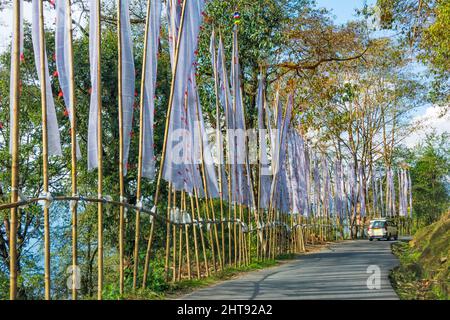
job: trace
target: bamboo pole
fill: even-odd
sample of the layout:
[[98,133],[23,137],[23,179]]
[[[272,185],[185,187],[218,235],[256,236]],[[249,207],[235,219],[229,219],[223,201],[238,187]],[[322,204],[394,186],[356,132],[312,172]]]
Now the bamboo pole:
[[[234,244],[234,266],[237,267],[238,263],[238,249],[241,249],[240,248],[240,242],[239,244],[239,248],[238,247],[238,243],[237,238],[238,240],[237,229],[236,221],[237,217],[237,212],[236,203],[234,203],[233,213],[234,215],[234,224],[233,228]],[[236,97],[237,91],[239,89],[235,87],[235,79],[236,75],[234,74],[235,72],[234,67],[233,67],[236,62],[235,60],[236,58],[233,51],[238,49],[236,48],[237,49],[233,49],[232,62],[231,61],[232,66],[231,70],[233,81],[233,95]],[[234,97],[232,106],[233,110],[233,113],[235,116],[236,112],[236,98],[235,99]],[[237,164],[236,154],[237,150],[236,150],[235,149],[233,162],[236,166]],[[233,136],[233,148],[235,148],[236,144],[236,138],[234,134]],[[237,28],[236,24],[234,28]],[[233,47],[234,45],[234,39],[233,41]],[[237,180],[237,175],[236,177],[236,182]],[[240,234],[239,236],[239,241],[240,239]],[[235,128],[235,123],[234,126]]]
[[169,183],[168,186],[168,199],[166,219],[166,238],[165,259],[165,269],[164,267],[165,272],[166,280],[168,279],[168,267],[169,263],[170,247],[170,224],[169,219],[170,221],[171,203],[171,197],[172,193],[171,188],[171,183]]
[[[160,165],[160,169],[158,175],[154,200],[154,208],[156,212],[159,199],[161,178],[162,178],[162,173],[164,168],[165,156],[167,145],[167,140],[168,132],[171,116],[172,105],[175,86],[175,80],[178,67],[179,45],[180,47],[181,38],[184,27],[185,13],[186,5],[186,1],[184,1],[182,7],[181,14],[179,31],[175,48],[174,53],[174,65],[172,75],[171,85],[167,110],[163,143]],[[154,224],[152,224],[147,249],[144,267],[144,281],[146,281],[147,273],[149,263],[154,227],[153,229]]]
[[[228,162],[227,167],[229,180],[228,183],[228,220],[231,221],[232,201],[232,194],[231,187],[232,189],[231,182],[231,175],[233,174],[231,164],[231,156],[230,154],[231,150],[230,146],[231,140],[230,142],[228,138],[227,142],[228,146],[227,151]],[[228,231],[228,262],[231,266],[232,258],[232,242],[231,240],[232,236],[232,232],[231,223],[229,222],[227,223]],[[229,105],[227,90],[225,93],[225,120],[227,129],[230,129],[230,124],[228,120],[229,119],[228,108],[228,103]],[[219,58],[225,67],[225,58],[223,52]],[[227,75],[223,67],[222,69],[222,75],[223,79],[227,79]],[[222,39],[221,33],[219,28],[219,38]],[[227,83],[229,81],[223,81]]]
[[206,276],[209,276],[209,267],[207,258],[206,253],[206,248],[204,238],[202,225],[200,224],[201,220],[200,209],[198,198],[198,193],[197,189],[194,188],[194,193],[197,210],[197,213],[199,225],[200,235],[203,253],[203,255],[205,266],[206,272]]
[[289,224],[291,228],[291,233],[287,235],[289,236],[288,241],[288,253],[293,253],[295,252],[294,247],[294,229],[292,228],[295,222],[294,221],[294,215],[292,214],[290,215]]
[[172,256],[173,254],[172,265],[172,282],[175,282],[176,278],[176,244],[177,240],[176,233],[176,227],[174,224],[172,227],[173,238],[172,242],[173,242],[172,250],[173,248]]
[[[194,225],[193,224],[193,229],[194,245],[196,264],[197,277],[199,280],[201,276],[200,269],[199,258],[198,251],[198,247],[196,230],[196,226]],[[188,195],[190,196],[191,208],[191,212],[192,219],[194,218],[194,214],[195,210],[194,207],[194,203],[192,195]]]
[[[140,226],[140,211],[136,209],[135,222],[135,234],[134,255],[133,276],[133,291],[135,291],[137,286],[138,267],[139,253],[139,246]],[[141,197],[137,197],[138,200]]]
[[[257,203],[257,217],[256,221],[258,226],[261,220],[260,218],[261,204],[261,173],[262,163],[261,165],[262,152],[260,142],[261,138],[260,137],[261,133],[258,129],[258,141],[257,139],[258,147],[258,171],[257,169],[258,177],[258,184],[257,188],[258,192]],[[263,232],[259,230],[257,232],[257,244],[256,242],[257,248],[256,247],[257,257],[257,261],[259,258],[259,245],[261,241],[261,248],[263,245]],[[266,100],[265,93],[263,90],[263,112],[265,112],[266,106]],[[260,73],[262,76],[262,67],[260,67]]]
[[[188,279],[190,280],[192,276],[191,271],[190,252],[189,241],[189,225],[187,224],[185,224],[185,233],[186,251],[187,269],[188,275]],[[183,213],[184,215],[186,211],[187,213],[186,202],[186,195],[184,191],[182,193],[182,203]]]
[[[76,124],[77,126],[76,117],[75,92],[73,57],[73,48],[72,41],[73,37],[72,28],[71,0],[66,0],[66,13],[68,29],[68,36],[69,72],[70,85],[69,88],[69,102],[71,109],[71,171],[72,193],[73,197],[77,195],[77,156],[76,152],[77,148],[76,131]],[[77,286],[76,288],[78,273],[76,272],[77,264],[77,240],[78,236],[77,231],[77,202],[75,201],[71,207],[72,219],[72,270],[73,274],[72,279],[72,299],[77,300]]]
[[[97,69],[97,109],[97,149],[98,179],[97,186],[98,200],[102,199],[103,179],[103,167],[102,138],[102,110],[101,87],[101,23],[100,0],[97,0],[96,4],[98,7],[97,13],[96,40],[99,51],[97,53],[97,62],[98,60]],[[97,280],[98,284],[97,299],[102,301],[103,279],[103,205],[102,201],[97,202],[98,226],[98,269],[98,278]]]
[[[257,207],[256,209],[258,213],[258,217],[257,224],[258,226],[259,220],[259,215],[261,208],[261,160],[262,152],[261,154],[260,136],[260,132],[258,129],[258,138],[257,142],[258,146],[258,168],[257,172],[258,178],[257,191],[258,189],[257,203]],[[257,261],[259,257],[259,242],[258,235],[260,234],[258,230],[257,241]],[[262,241],[262,236],[261,238],[261,243]]]
[[243,222],[243,206],[241,203],[239,206],[239,218],[240,224],[239,222],[238,229],[238,240],[239,238],[238,247],[238,262],[239,266],[242,266],[243,254],[243,250],[242,246],[243,240],[242,226],[240,223]]
[[[249,208],[248,211],[248,228],[247,232],[248,238],[248,256],[247,254],[248,261],[247,259],[247,264],[250,264],[251,262],[251,251],[252,246],[251,241],[251,234],[250,230],[251,226],[251,213]],[[258,220],[259,218],[259,213],[258,215]],[[259,236],[258,235],[258,231],[257,232],[257,236]],[[258,240],[258,238],[259,237],[257,237],[257,242]]]
[[[246,135],[245,140],[245,152],[246,157],[245,158],[246,164],[244,167],[248,179],[246,180],[250,181],[249,188],[251,192],[252,200],[252,205],[256,204],[253,191],[253,186],[251,182],[251,172],[249,172],[250,166],[248,160],[248,138]],[[241,239],[245,246],[245,237],[242,233],[242,229],[240,226],[239,231],[239,251],[246,248],[241,248]],[[237,39],[238,33],[238,26],[239,25],[235,24],[235,29],[234,29],[236,40],[236,46],[235,50],[238,51],[238,43]],[[234,87],[233,90],[233,94],[236,96],[238,89],[240,92],[241,99],[243,95],[242,92],[242,87]],[[233,84],[235,84],[236,80],[235,78],[240,76],[234,73],[234,68],[232,68]],[[236,115],[236,99],[233,99],[233,111]],[[232,62],[232,66],[236,63],[235,59],[237,58],[233,53]],[[241,203],[240,212],[240,218],[242,222],[242,205]],[[258,215],[255,209],[255,220],[258,221]],[[246,131],[245,118],[243,124],[243,130]],[[244,114],[243,112],[243,117],[245,117]],[[234,47],[234,40],[233,45]]]
[[[124,154],[124,147],[123,118],[122,75],[122,36],[121,32],[122,28],[121,14],[122,10],[122,0],[117,0],[117,26],[118,48],[118,107],[119,129],[119,176],[120,202],[124,202],[124,174],[123,170]],[[120,294],[124,294],[124,207],[120,206],[119,211],[119,281],[119,288]]]
[[[43,167],[43,190],[47,195],[49,191],[48,172],[48,142],[47,119],[47,98],[46,94],[47,88],[46,89],[45,54],[44,22],[43,5],[43,1],[39,1],[39,32],[40,54],[40,77],[41,99],[42,121],[42,135],[43,151],[42,155]],[[49,213],[48,202],[44,207],[44,281],[45,285],[44,294],[46,300],[50,300],[50,290],[51,286],[50,269],[50,234]]]
[[213,227],[210,222],[209,206],[208,201],[209,200],[205,199],[205,203],[203,203],[203,208],[205,213],[205,217],[204,221],[208,221],[206,224],[208,240],[210,246],[212,258],[212,267],[214,272],[218,271],[217,270],[216,260],[215,249],[214,244]]
[[[222,180],[227,177],[222,177],[222,165],[221,161],[224,159],[220,159],[218,169],[219,190],[220,200],[219,198],[220,204],[220,208],[221,230],[221,241],[222,245],[221,260],[221,268],[223,269],[225,262],[225,247],[224,228],[223,217],[224,213],[223,204],[223,189]],[[219,144],[218,149],[221,153],[223,149],[221,130],[220,121],[219,94],[218,89],[218,85],[217,62],[214,58],[215,65],[213,66],[215,86],[214,85],[216,100],[216,127]],[[215,47],[213,53],[215,56]],[[214,28],[213,33],[214,35]]]
[[[12,148],[11,152],[12,156],[11,175],[11,202],[14,203],[18,201],[19,171],[19,147],[20,143],[19,128],[19,119],[20,99],[19,94],[20,72],[20,21],[21,10],[20,5],[23,3],[19,1],[13,1],[13,24],[14,32],[12,56],[12,79],[13,83],[12,88],[13,92],[11,101],[13,112],[11,136]],[[9,242],[9,258],[10,281],[10,300],[15,300],[17,293],[17,211],[17,207],[12,207],[10,211],[10,219],[9,223],[10,227]]]
[[[176,231],[176,226],[174,223],[172,229],[173,235],[173,259],[172,264],[173,262],[172,269],[173,267],[172,274],[172,282],[175,282],[177,277],[176,274],[176,246],[177,242]],[[177,205],[176,200],[176,191],[174,188],[173,193],[173,210],[175,210]]]
[[[202,177],[203,185],[205,196],[205,207],[207,219],[209,222],[210,218],[209,204],[211,208],[214,221],[215,219],[215,213],[213,204],[211,198],[209,197],[208,184],[206,178],[206,171],[205,167],[203,138],[200,124],[199,111],[198,96],[196,99],[196,115],[198,127],[199,135],[200,146],[201,168]],[[213,264],[214,271],[216,271],[216,259],[214,245],[214,240],[216,240],[216,245],[218,253],[219,264],[222,265],[219,245],[217,231],[217,226],[214,222],[213,226],[214,230],[214,238],[211,228],[209,228],[208,232],[210,240],[212,252]]]
[[[155,223],[152,218],[152,220],[149,221],[151,222],[149,238],[147,244],[146,254],[144,268],[143,279],[143,283],[142,287],[145,288],[147,280],[149,266],[149,262],[150,258],[152,244],[153,240],[154,228]],[[157,215],[153,216],[156,217],[156,216]]]
[[273,218],[272,220],[273,224],[271,227],[271,251],[271,259],[275,259],[276,244],[277,228],[277,224],[276,226],[277,221],[278,211],[275,209],[273,209]]
[[234,251],[234,267],[237,267],[238,259],[238,245],[237,238],[238,240],[237,231],[237,227],[236,223],[237,217],[237,212],[236,203],[234,203],[233,208],[233,216],[234,220],[233,225],[233,233]]
[[[142,178],[143,162],[142,164],[143,156],[144,120],[144,103],[145,87],[146,75],[147,57],[148,35],[149,23],[150,17],[151,1],[148,1],[147,6],[146,18],[144,36],[144,40],[143,55],[141,79],[140,96],[140,105],[139,128],[138,174],[137,177],[137,188],[136,193],[137,201],[140,201],[141,197],[141,192],[142,186],[141,182]],[[139,246],[140,224],[140,210],[136,211],[135,224],[135,238],[134,257],[133,280],[133,290],[136,290],[137,283],[139,255]]]
[[[178,267],[178,271],[177,280],[180,281],[182,277],[182,273],[183,257],[183,229],[181,225],[179,227],[178,225],[179,233],[179,252]],[[179,197],[181,198],[181,196]],[[181,199],[180,200],[181,203]]]

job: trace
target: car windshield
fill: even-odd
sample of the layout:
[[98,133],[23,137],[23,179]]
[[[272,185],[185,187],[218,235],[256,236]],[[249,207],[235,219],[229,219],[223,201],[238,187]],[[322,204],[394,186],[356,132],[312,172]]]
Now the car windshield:
[[384,227],[386,222],[384,221],[374,221],[373,224],[373,228],[379,228]]

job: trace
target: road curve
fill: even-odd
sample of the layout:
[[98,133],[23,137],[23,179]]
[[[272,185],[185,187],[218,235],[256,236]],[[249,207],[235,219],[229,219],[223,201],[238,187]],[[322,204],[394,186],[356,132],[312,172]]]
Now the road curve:
[[[346,241],[333,244],[317,253],[302,255],[291,261],[279,266],[263,270],[247,273],[235,279],[226,281],[210,287],[200,289],[182,297],[180,299],[195,300],[201,299],[226,300],[246,300],[271,299],[275,300],[298,299],[398,299],[388,279],[389,271],[399,263],[396,257],[391,253],[390,246],[392,242],[380,241],[356,240],[358,241]],[[380,281],[369,281],[371,289],[367,285],[369,277],[373,280],[379,269]]]

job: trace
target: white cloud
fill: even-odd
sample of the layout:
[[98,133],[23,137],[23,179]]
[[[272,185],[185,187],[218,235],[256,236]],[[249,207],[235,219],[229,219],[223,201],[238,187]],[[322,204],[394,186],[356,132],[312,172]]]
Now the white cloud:
[[445,112],[446,107],[431,106],[426,109],[424,113],[413,118],[411,122],[411,126],[420,126],[420,129],[416,131],[405,139],[404,143],[409,147],[415,146],[419,142],[429,133],[433,132],[433,130],[438,134],[446,132],[450,133],[450,112]]

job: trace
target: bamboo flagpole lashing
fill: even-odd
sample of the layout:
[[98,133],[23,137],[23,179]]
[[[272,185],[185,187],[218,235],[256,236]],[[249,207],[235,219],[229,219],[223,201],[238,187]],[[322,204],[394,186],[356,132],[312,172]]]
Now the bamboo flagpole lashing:
[[[11,133],[11,153],[12,157],[11,172],[11,202],[14,203],[18,201],[19,171],[19,147],[20,143],[19,136],[19,118],[20,102],[19,98],[20,70],[20,45],[21,25],[22,1],[13,1],[13,34],[12,55],[11,59],[12,67],[12,76],[11,93],[12,101],[10,101],[12,106]],[[9,250],[10,290],[9,295],[11,300],[15,300],[17,295],[17,271],[18,273],[17,263],[17,207],[12,207],[10,211],[9,228],[10,226],[9,243]]]

